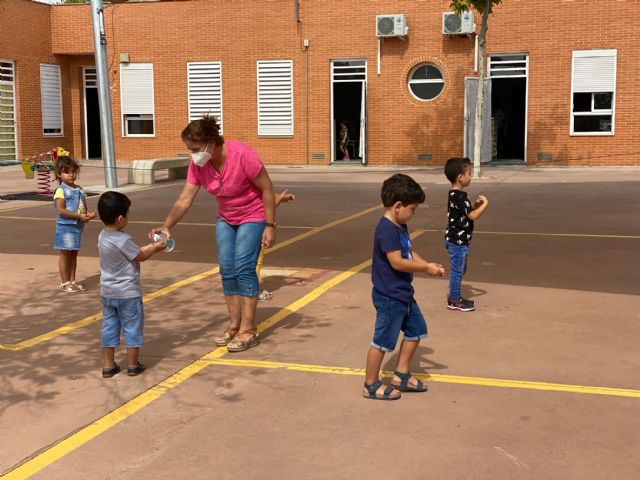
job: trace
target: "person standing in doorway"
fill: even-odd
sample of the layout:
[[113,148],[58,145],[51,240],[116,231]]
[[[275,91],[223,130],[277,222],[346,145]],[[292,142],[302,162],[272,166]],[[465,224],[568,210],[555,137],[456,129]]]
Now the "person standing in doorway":
[[350,159],[348,149],[349,135],[349,131],[346,119],[344,119],[340,122],[339,133],[339,146],[341,153],[342,151],[343,156],[342,160],[349,161]]

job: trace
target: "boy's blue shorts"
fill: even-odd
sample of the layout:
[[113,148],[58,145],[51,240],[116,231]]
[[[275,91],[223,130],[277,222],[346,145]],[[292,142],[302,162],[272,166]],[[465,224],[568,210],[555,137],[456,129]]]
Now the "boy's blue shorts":
[[120,342],[120,331],[124,331],[125,347],[140,347],[143,343],[143,335],[144,313],[142,298],[140,297],[120,299],[114,299],[101,297],[103,308],[103,313],[101,347],[117,347]]
[[385,295],[373,288],[372,293],[372,300],[377,313],[373,338],[371,346],[384,352],[390,352],[394,350],[401,330],[404,332],[404,340],[411,341],[418,341],[428,336],[427,326],[425,320],[417,303],[413,300],[410,302],[404,302]]

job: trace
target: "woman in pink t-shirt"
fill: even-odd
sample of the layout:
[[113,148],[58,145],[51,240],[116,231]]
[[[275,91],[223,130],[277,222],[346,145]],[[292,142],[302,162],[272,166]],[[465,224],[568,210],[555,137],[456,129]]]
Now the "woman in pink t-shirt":
[[152,229],[150,236],[156,233],[163,233],[170,237],[170,229],[179,222],[189,209],[201,187],[216,198],[218,205],[218,217],[216,223],[216,241],[218,258],[224,293],[230,318],[229,324],[222,335],[215,339],[216,345],[225,346],[231,352],[243,351],[260,343],[254,323],[259,291],[256,263],[262,246],[269,249],[275,242],[275,198],[272,183],[258,155],[252,148],[237,141],[225,141],[219,133],[219,126],[213,117],[206,116],[201,119],[190,122],[180,135],[186,146],[192,153],[185,186],[172,207],[162,226]]

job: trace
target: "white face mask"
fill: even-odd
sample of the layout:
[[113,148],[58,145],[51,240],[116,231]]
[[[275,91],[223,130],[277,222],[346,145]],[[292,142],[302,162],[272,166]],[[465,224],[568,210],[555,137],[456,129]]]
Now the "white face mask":
[[201,152],[191,153],[191,158],[194,164],[198,166],[203,166],[212,158],[210,152],[209,154],[206,150],[208,149],[209,145],[208,143],[207,146],[204,151]]

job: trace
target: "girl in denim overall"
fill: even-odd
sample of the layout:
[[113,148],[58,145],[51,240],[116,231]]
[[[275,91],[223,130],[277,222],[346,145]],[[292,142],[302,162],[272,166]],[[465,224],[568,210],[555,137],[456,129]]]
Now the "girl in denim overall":
[[86,290],[86,285],[76,282],[77,256],[80,248],[84,224],[96,217],[96,212],[88,212],[86,202],[86,195],[83,189],[74,183],[79,173],[79,165],[73,158],[66,156],[57,158],[55,173],[60,185],[54,192],[54,208],[57,213],[57,219],[54,243],[54,248],[60,251],[59,262],[59,268],[61,280],[60,289],[65,292],[76,292]]

